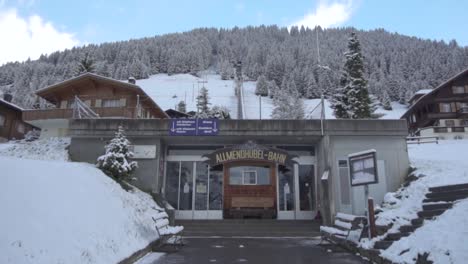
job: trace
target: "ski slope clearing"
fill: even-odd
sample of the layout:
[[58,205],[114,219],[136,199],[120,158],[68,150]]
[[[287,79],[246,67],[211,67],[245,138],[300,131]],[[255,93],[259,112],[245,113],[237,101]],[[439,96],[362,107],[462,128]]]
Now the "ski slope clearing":
[[[32,142],[21,142],[0,144],[0,167],[2,171],[0,177],[3,187],[0,193],[0,210],[3,214],[0,218],[0,263],[24,264],[29,263],[39,264],[70,263],[117,263],[158,238],[152,217],[167,216],[148,194],[136,190],[129,192],[123,190],[121,186],[90,164],[67,162],[68,154],[65,149],[68,139],[51,139]],[[170,227],[161,231],[167,233],[177,232],[182,227]],[[42,151],[43,157],[38,156]],[[43,160],[24,159],[34,158]]]
[[[234,80],[221,80],[221,76],[214,73],[207,73],[201,78],[188,74],[177,74],[173,75],[161,74],[153,75],[148,79],[138,80],[136,84],[140,86],[163,110],[174,109],[178,103],[183,99],[186,103],[187,111],[196,111],[196,99],[199,90],[203,85],[208,89],[211,106],[217,105],[224,106],[228,108],[233,118],[237,118],[237,100],[234,90]],[[260,119],[260,102],[259,97],[255,94],[256,82],[248,81],[243,83],[244,93],[244,109],[245,107],[244,119]],[[320,99],[304,99],[305,113],[308,118],[320,118],[320,107],[316,107],[320,103]],[[271,114],[274,107],[272,98],[262,96],[261,101],[262,110],[261,119],[271,119]],[[325,115],[329,119],[334,119],[333,112],[326,101]]]
[[[409,155],[412,166],[416,168],[413,174],[418,178],[408,186],[401,188],[394,193],[387,193],[384,199],[383,212],[378,214],[376,222],[379,225],[393,224],[390,233],[396,232],[400,226],[410,224],[411,219],[417,218],[417,212],[422,210],[422,204],[429,187],[464,183],[468,183],[468,164],[466,160],[468,153],[468,140],[442,140],[437,144],[408,145]],[[414,263],[413,258],[426,252],[430,253],[430,259],[438,263],[463,263],[468,257],[468,244],[465,242],[468,234],[468,226],[465,222],[468,217],[468,201],[465,199],[434,220],[426,220],[424,225],[411,235],[396,242],[381,254],[383,256],[397,263]],[[369,241],[365,241],[360,245],[366,248],[371,247],[374,242],[384,237],[379,237]]]

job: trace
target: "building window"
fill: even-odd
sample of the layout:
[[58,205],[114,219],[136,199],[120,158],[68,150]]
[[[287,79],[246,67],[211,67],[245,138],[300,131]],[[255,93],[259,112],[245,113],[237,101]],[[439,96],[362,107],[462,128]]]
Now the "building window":
[[465,90],[463,86],[453,86],[452,88],[453,94],[461,94],[465,93]]
[[2,115],[0,115],[0,127],[3,127],[5,125],[6,121],[6,117]]
[[16,127],[17,131],[18,132],[22,134],[26,133],[25,132],[25,128],[24,124],[20,123],[18,123]]
[[270,166],[237,166],[229,168],[229,184],[232,185],[270,185]]
[[106,99],[102,100],[102,107],[119,107],[121,106],[120,99]]
[[465,120],[461,120],[461,125],[464,126],[468,126],[468,119],[463,119]]
[[448,127],[454,127],[455,125],[455,121],[453,120],[445,120],[445,126]]
[[433,129],[435,134],[436,133],[446,133],[448,132],[448,128],[446,127],[435,127]]
[[256,185],[257,183],[257,171],[243,171],[243,184],[246,185]]
[[441,103],[439,104],[440,108],[440,112],[443,113],[448,113],[452,112],[451,108],[451,104],[449,103]]

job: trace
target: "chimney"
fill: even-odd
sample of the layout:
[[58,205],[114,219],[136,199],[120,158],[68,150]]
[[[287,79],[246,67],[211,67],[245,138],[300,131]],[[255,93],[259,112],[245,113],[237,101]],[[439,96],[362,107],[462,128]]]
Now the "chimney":
[[11,103],[12,101],[13,95],[7,92],[5,93],[4,93],[3,97],[4,101],[9,102]]
[[133,77],[129,77],[128,79],[128,83],[133,84],[135,85],[136,83],[136,79]]

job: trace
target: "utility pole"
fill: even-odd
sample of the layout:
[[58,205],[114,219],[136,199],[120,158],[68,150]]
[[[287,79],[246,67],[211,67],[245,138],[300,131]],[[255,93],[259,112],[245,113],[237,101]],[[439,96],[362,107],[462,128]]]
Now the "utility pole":
[[259,118],[261,121],[262,117],[262,104],[261,101],[262,103],[261,97],[263,96],[259,95]]

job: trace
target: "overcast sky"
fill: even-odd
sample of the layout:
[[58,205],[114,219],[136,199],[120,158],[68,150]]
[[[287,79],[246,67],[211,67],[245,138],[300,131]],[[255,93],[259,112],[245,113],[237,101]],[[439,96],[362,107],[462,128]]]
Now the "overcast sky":
[[326,27],[352,26],[360,29],[370,29],[383,28],[389,31],[424,38],[448,41],[454,39],[462,46],[468,46],[468,20],[467,15],[468,1],[458,0],[322,0],[315,1],[295,0],[201,0],[197,1],[181,0],[164,1],[160,0],[96,0],[92,1],[42,0],[0,0],[0,64],[10,61],[32,59],[36,59],[43,53],[47,53],[89,43],[98,43],[159,35],[165,33],[180,32],[199,27],[217,27],[230,28],[236,26],[242,27],[247,25],[276,24],[280,26],[303,25],[313,28],[316,24]]

